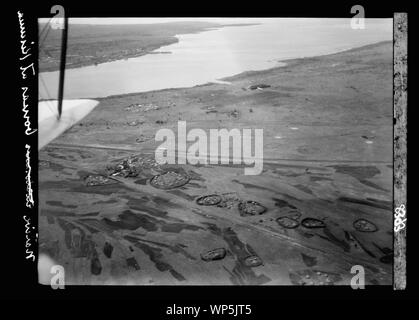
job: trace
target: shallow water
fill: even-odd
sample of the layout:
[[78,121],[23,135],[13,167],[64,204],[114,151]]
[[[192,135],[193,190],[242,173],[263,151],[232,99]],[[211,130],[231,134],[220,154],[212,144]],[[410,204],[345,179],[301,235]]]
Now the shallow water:
[[[280,60],[321,55],[340,51],[376,42],[392,39],[392,19],[366,19],[366,29],[354,30],[350,28],[350,19],[249,19],[250,23],[260,23],[260,25],[228,27],[211,30],[195,34],[178,35],[179,43],[159,48],[155,51],[170,51],[170,54],[153,54],[91,66],[67,70],[65,82],[65,98],[89,98],[170,88],[189,87],[215,81],[222,78],[251,70],[262,70],[281,65]],[[41,99],[56,98],[58,78],[58,72],[45,72],[40,74],[41,79],[39,89]]]

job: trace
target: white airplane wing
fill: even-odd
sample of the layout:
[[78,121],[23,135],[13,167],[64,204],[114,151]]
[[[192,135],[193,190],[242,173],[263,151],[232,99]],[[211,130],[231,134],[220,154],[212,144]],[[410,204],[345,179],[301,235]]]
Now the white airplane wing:
[[89,113],[90,113],[99,102],[95,100],[83,99],[77,99],[73,100],[63,100],[61,117],[58,119],[58,100],[50,100],[38,102],[38,150],[42,148],[69,128],[85,117]]

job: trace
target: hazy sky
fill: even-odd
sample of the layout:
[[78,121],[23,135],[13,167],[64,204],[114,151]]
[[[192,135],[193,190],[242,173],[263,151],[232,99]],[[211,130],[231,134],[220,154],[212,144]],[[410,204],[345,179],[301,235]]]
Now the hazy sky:
[[[254,23],[261,22],[268,23],[280,19],[297,19],[301,21],[313,18],[210,18],[206,17],[200,18],[180,17],[182,18],[70,18],[70,23],[79,24],[141,24],[160,23],[182,21],[203,21],[227,24],[236,23]],[[382,21],[383,22],[387,21],[391,23],[392,19],[388,18],[389,19],[374,19],[374,22]],[[50,18],[42,18],[38,20],[41,22],[48,22]],[[326,20],[322,18],[318,18],[319,21]],[[348,20],[352,17],[348,16]]]
[[[181,21],[204,21],[222,23],[240,23],[252,21],[252,22],[259,21],[268,21],[273,19],[267,18],[211,18],[205,17],[201,18],[193,17],[194,18],[188,17],[164,18],[130,18],[124,17],[126,18],[70,18],[70,22],[78,24],[138,24],[161,23]],[[41,18],[40,21],[45,22],[49,20],[49,18]]]

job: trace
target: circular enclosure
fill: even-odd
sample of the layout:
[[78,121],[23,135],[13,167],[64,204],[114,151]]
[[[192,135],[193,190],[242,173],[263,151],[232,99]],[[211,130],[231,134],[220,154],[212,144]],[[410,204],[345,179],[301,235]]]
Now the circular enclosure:
[[312,218],[306,218],[302,220],[301,224],[306,228],[324,228],[325,226],[324,222],[318,219]]
[[244,259],[244,265],[248,267],[255,267],[259,266],[263,264],[262,260],[257,256],[255,254]]
[[358,231],[363,232],[374,232],[378,230],[377,226],[373,223],[365,219],[357,219],[353,224],[354,228]]
[[288,229],[292,229],[298,227],[300,223],[296,220],[286,216],[282,217],[280,217],[276,219],[277,223],[281,226]]
[[205,261],[210,261],[219,260],[223,259],[226,255],[226,250],[223,248],[216,248],[218,249],[214,249],[201,254],[201,259]]
[[241,216],[258,215],[260,215],[266,212],[267,208],[255,201],[248,201],[244,202],[241,202],[238,204],[238,208]]
[[170,171],[154,176],[150,181],[150,183],[153,187],[161,189],[169,189],[181,187],[189,182],[189,178],[187,175],[176,172]]
[[207,195],[199,197],[196,201],[197,204],[200,205],[209,206],[216,205],[220,203],[222,199],[221,196],[214,194],[212,195]]

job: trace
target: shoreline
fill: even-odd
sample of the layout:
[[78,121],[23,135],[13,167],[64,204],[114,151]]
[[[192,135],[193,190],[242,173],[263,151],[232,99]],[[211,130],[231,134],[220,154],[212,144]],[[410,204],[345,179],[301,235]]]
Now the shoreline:
[[[285,65],[271,67],[271,68],[260,70],[252,70],[244,71],[240,73],[233,75],[221,78],[214,80],[215,81],[219,80],[223,81],[232,82],[251,76],[263,75],[266,73],[277,71],[278,69],[282,69],[295,66],[298,64],[312,61],[316,59],[331,57],[335,55],[346,53],[356,52],[362,50],[376,47],[387,43],[391,43],[391,39],[387,41],[382,41],[349,49],[317,56],[308,57],[294,58],[283,60],[279,60],[275,62],[280,63],[284,63]],[[134,96],[139,94],[150,93],[156,93],[174,90],[181,90],[190,89],[209,86],[214,85],[230,85],[232,84],[227,84],[212,82],[205,82],[207,83],[198,84],[193,86],[187,87],[171,87],[162,89],[146,91],[139,91],[130,93],[111,95],[103,97],[88,97],[83,99],[92,99],[100,101],[107,99],[111,99],[127,97]],[[73,98],[76,99],[81,99],[79,98]]]
[[[174,44],[178,42],[178,38],[172,37],[173,39],[162,45],[151,48],[146,51],[135,54],[123,54],[120,56],[114,58],[104,59],[99,58],[98,62],[92,63],[91,61],[87,61],[73,64],[69,65],[66,65],[66,70],[75,69],[92,66],[97,66],[106,63],[134,58],[144,56],[148,54],[152,54],[152,52],[163,47]],[[58,72],[59,68],[55,66],[50,67],[44,67],[40,73]]]
[[[237,24],[219,24],[212,26],[208,26],[196,31],[192,31],[181,33],[171,36],[167,38],[166,42],[160,44],[155,46],[148,47],[145,51],[130,53],[122,53],[114,57],[109,57],[99,58],[94,62],[90,61],[86,61],[74,63],[66,66],[66,70],[73,69],[81,68],[91,66],[97,66],[106,63],[140,57],[149,54],[160,54],[160,52],[154,53],[154,51],[179,42],[178,35],[191,34],[196,34],[200,33],[214,30],[227,27],[235,27],[248,26],[259,25],[259,23],[239,23]],[[48,66],[41,68],[43,69],[40,73],[56,72],[59,71],[59,66]],[[103,26],[101,25],[94,25],[97,26]]]
[[310,56],[280,60],[276,61],[279,63],[283,63],[286,65],[280,66],[276,66],[268,69],[252,71],[252,70],[242,72],[238,74],[218,79],[225,81],[233,81],[238,79],[244,76],[244,77],[252,75],[257,75],[260,73],[274,71],[281,68],[291,67],[297,65],[297,64],[315,60],[316,59],[331,57],[335,55],[346,53],[356,52],[362,50],[372,48],[379,46],[383,44],[389,43],[393,42],[390,40],[385,41],[381,41],[370,44],[360,46],[329,53],[314,56]]
[[[373,74],[372,79],[367,80],[369,72],[374,72],[387,79],[387,72],[391,72],[389,58],[392,47],[390,42],[379,42],[337,53],[321,56],[286,60],[288,65],[257,71],[247,71],[228,78],[232,84],[207,83],[181,88],[168,88],[152,91],[87,98],[99,101],[99,105],[81,122],[82,127],[74,128],[75,132],[90,134],[97,129],[104,130],[108,135],[113,127],[119,132],[121,130],[121,141],[126,141],[131,146],[148,146],[149,142],[138,145],[122,132],[130,135],[140,128],[142,132],[151,132],[147,135],[153,135],[163,122],[168,126],[174,126],[177,120],[185,120],[192,126],[208,126],[201,119],[206,119],[216,127],[222,124],[228,128],[232,125],[247,126],[255,121],[255,116],[265,123],[266,129],[272,132],[272,144],[281,143],[284,133],[271,131],[277,127],[301,127],[294,133],[302,132],[302,126],[308,132],[320,127],[340,127],[346,132],[344,136],[352,137],[354,128],[363,131],[376,131],[365,136],[376,136],[380,130],[387,134],[387,129],[376,125],[387,123],[387,116],[391,116],[391,108],[381,107],[391,100],[391,81],[379,81],[381,87],[390,88],[383,91],[382,98],[372,98],[369,88],[376,87],[378,79]],[[358,146],[369,160],[376,160],[373,150],[380,146],[384,147],[386,141],[380,140],[371,145],[363,143]],[[124,109],[131,105],[154,106],[152,111],[138,112],[128,112]],[[322,116],[310,119],[304,113],[314,107],[319,109]],[[362,79],[364,87],[350,79],[361,71],[365,74]],[[141,127],[125,127],[131,121],[140,121]],[[258,90],[249,89],[257,84],[268,84],[266,88]],[[307,158],[294,150],[288,154],[303,159]],[[378,111],[381,120],[373,121],[369,118]],[[59,141],[73,141],[72,137],[64,135]],[[350,159],[358,159],[360,155],[352,150]],[[345,105],[358,110],[354,115],[351,110],[343,109]],[[110,137],[105,144],[111,143],[115,139]],[[285,154],[275,154],[274,157],[282,158]],[[345,159],[343,155],[334,160]],[[275,114],[280,110],[286,114]],[[384,148],[380,153],[387,154]],[[369,146],[366,150],[362,145]],[[303,153],[311,154],[308,150]],[[259,114],[258,107],[262,110]]]

